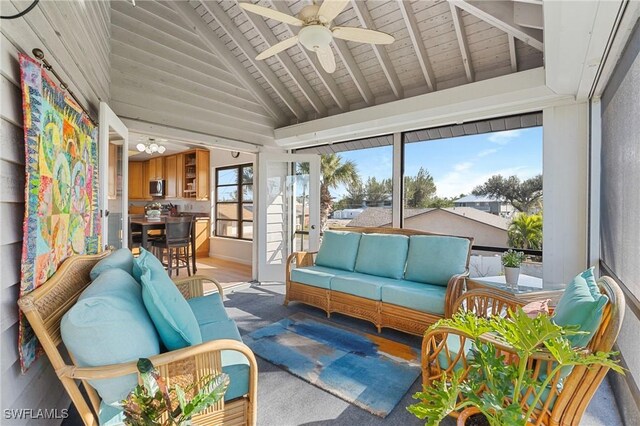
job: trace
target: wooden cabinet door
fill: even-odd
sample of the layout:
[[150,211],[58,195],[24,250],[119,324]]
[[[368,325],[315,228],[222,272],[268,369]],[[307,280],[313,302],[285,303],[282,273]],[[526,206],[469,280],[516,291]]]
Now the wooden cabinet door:
[[209,246],[210,226],[209,219],[203,220],[195,220],[195,228],[196,250],[197,257],[209,257]]
[[177,154],[176,159],[176,197],[180,198],[184,198],[184,191],[183,193],[184,187],[184,154]]
[[[128,183],[129,199],[143,199],[145,198],[143,181],[144,183],[144,166],[143,162],[129,162]],[[146,185],[146,190],[148,193],[148,185]]]
[[149,160],[142,163],[142,175],[143,199],[153,199],[150,193],[150,189],[151,171],[152,173],[151,167],[150,160]]
[[166,156],[164,164],[165,170],[164,177],[166,181],[166,192],[165,196],[168,198],[175,198],[179,196],[177,190],[177,155]]
[[154,163],[154,174],[151,178],[156,179],[162,180],[166,178],[165,177],[164,157],[158,157],[153,159]]
[[200,200],[209,200],[209,187],[210,173],[209,169],[210,157],[210,151],[198,150],[196,153],[196,198]]

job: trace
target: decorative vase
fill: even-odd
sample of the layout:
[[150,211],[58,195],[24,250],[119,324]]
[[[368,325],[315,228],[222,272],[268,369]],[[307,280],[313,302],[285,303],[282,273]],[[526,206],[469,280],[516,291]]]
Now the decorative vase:
[[504,268],[506,284],[511,287],[517,287],[520,272],[520,268],[518,267],[507,267],[505,266]]

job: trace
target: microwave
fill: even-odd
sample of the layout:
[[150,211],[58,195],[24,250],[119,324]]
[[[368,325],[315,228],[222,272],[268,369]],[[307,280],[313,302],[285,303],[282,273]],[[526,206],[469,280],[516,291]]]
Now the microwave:
[[149,184],[149,192],[151,196],[156,197],[164,197],[165,195],[165,181],[163,180],[151,180]]

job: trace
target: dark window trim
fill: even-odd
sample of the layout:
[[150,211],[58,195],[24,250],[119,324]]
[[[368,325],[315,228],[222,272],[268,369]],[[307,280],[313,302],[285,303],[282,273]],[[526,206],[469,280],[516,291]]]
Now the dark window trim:
[[[251,185],[253,188],[253,177],[251,182],[243,182],[242,175],[243,168],[254,168],[253,162],[238,165],[219,167],[215,169],[216,186],[215,187],[215,210],[214,231],[213,233],[215,237],[237,240],[252,241],[254,237],[246,239],[243,235],[243,228],[245,223],[249,223],[253,224],[253,220],[247,220],[243,219],[243,206],[247,204],[253,204],[255,200],[243,200],[243,187]],[[238,236],[218,235],[218,221],[235,222],[238,224]],[[225,205],[237,205],[237,219],[222,219],[218,218],[218,204]],[[237,190],[237,201],[218,201],[218,188],[229,188],[234,186]],[[218,177],[220,172],[227,170],[237,170],[237,182],[233,184],[218,184]]]

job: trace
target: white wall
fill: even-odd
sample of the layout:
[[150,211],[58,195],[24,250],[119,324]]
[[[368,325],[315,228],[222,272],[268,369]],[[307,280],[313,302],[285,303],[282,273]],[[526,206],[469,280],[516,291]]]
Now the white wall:
[[[17,349],[18,324],[17,304],[19,288],[22,241],[22,225],[24,210],[24,152],[22,110],[19,67],[17,57],[18,51],[28,52],[37,47],[44,51],[47,58],[84,104],[92,110],[96,119],[100,100],[109,101],[109,23],[110,17],[108,3],[88,2],[41,2],[38,6],[23,18],[2,21],[0,41],[1,62],[0,73],[0,178],[0,270],[3,276],[0,281],[1,325],[0,332],[1,360],[0,364],[2,425],[37,424],[53,425],[60,422],[52,420],[8,420],[4,418],[4,409],[35,408],[57,409],[68,408],[70,401],[45,356],[34,363],[25,375],[21,375]],[[18,11],[10,2],[0,1],[1,15],[14,15]],[[20,8],[25,4],[18,1]]]
[[580,103],[571,105],[544,108],[543,113],[543,186],[544,190],[543,245],[544,282],[545,286],[553,287],[568,283],[587,266],[588,174],[588,156],[589,134],[588,103]]
[[[252,264],[253,256],[253,242],[226,238],[212,237],[210,243],[210,256],[233,261],[245,264]],[[257,186],[255,176],[255,155],[248,153],[240,153],[239,158],[233,158],[230,151],[218,149],[211,149],[211,157],[210,161],[211,171],[211,219],[212,217],[211,229],[214,230],[215,224],[215,202],[216,168],[241,164],[254,163],[254,197],[257,190]]]

